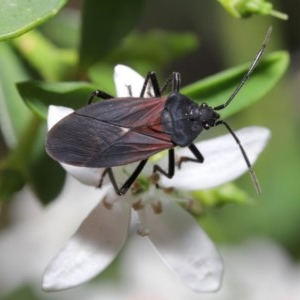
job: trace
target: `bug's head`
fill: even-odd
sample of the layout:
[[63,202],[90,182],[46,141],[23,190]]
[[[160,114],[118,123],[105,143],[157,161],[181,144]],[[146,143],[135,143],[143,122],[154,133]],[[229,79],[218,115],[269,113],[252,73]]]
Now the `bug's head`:
[[200,119],[202,123],[204,129],[208,129],[214,126],[219,118],[220,118],[220,116],[213,108],[209,106],[205,103],[202,103],[199,107],[199,113]]

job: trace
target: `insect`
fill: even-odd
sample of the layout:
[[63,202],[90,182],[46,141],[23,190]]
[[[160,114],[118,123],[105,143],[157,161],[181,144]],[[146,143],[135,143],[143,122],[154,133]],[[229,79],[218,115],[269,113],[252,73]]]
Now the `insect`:
[[[223,125],[227,128],[239,147],[248,168],[257,192],[261,194],[261,189],[251,164],[239,139],[227,123],[220,119],[218,112],[230,104],[247,80],[257,65],[265,49],[270,37],[272,28],[270,27],[263,42],[250,67],[226,102],[215,107],[211,107],[204,103],[199,105],[180,93],[181,75],[175,71],[170,78],[160,90],[155,72],[148,72],[139,97],[114,98],[103,91],[97,90],[92,93],[87,105],[78,109],[58,122],[47,134],[46,143],[46,151],[54,160],[71,165],[95,168],[105,168],[101,178],[99,186],[101,186],[104,176],[108,175],[117,194],[124,195],[137,178],[145,165],[149,157],[163,150],[168,150],[168,169],[164,170],[158,165],[154,166],[153,172],[172,178],[175,172],[175,163],[174,146],[188,147],[195,158],[180,157],[179,166],[182,162],[189,161],[202,163],[205,159],[193,142],[201,132],[215,126]],[[129,164],[134,162],[139,162],[136,168],[123,185],[118,187],[111,167]],[[150,83],[155,95],[149,98],[144,98]],[[171,83],[173,91],[167,96],[162,96],[163,92]],[[95,97],[101,98],[105,101],[91,103]]]

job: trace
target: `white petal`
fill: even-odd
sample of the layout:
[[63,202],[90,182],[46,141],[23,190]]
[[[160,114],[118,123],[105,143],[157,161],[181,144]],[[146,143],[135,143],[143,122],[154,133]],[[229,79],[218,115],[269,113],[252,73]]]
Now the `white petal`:
[[[6,215],[10,216],[11,209],[15,209],[22,210],[23,215],[20,218],[20,212],[14,217],[18,217],[17,223],[10,219],[10,226],[2,227],[0,233],[0,300],[5,295],[12,293],[23,286],[30,283],[34,287],[40,285],[41,275],[54,253],[71,236],[79,221],[83,219],[95,206],[95,200],[101,198],[101,191],[80,184],[74,179],[67,176],[63,190],[59,196],[50,204],[46,206],[42,206],[40,202],[28,186],[23,188],[21,192],[16,193],[10,204]],[[35,202],[35,212],[22,209],[26,205],[32,208],[32,202]]]
[[[145,80],[142,76],[132,69],[124,65],[116,65],[114,71],[114,79],[116,90],[117,96],[120,97],[129,97],[127,96],[139,97]],[[131,90],[131,95],[130,93]]]
[[[175,187],[179,189],[186,189],[191,190],[212,188],[231,181],[237,178],[249,170],[238,146],[231,135],[227,134],[220,137],[197,143],[196,145],[204,157],[204,163],[200,164],[192,162],[183,163],[180,170],[177,169],[173,178],[169,179],[161,175],[161,185],[165,187]],[[254,163],[266,145],[270,136],[270,131],[262,127],[247,127],[235,132],[242,144],[251,163]],[[187,147],[176,152],[180,156],[194,157]]]
[[106,208],[102,201],[83,222],[75,234],[54,258],[48,266],[44,274],[42,286],[45,291],[52,291],[65,289],[76,286],[92,278],[105,269],[114,259],[126,240],[130,218],[131,207],[124,201],[117,201],[113,204],[111,209]]
[[163,213],[155,214],[150,206],[146,206],[145,209],[139,211],[140,219],[144,228],[145,232],[149,232],[149,238],[166,263],[181,279],[189,288],[196,292],[211,292],[217,290],[220,286],[223,269],[223,263],[219,255],[212,242],[196,221],[185,211],[175,204],[171,202],[163,201]]
[[82,183],[86,185],[95,186],[93,187],[98,187],[100,182],[102,173],[104,169],[102,168],[96,168],[80,167],[69,165],[64,163],[60,163],[63,168],[72,176]]
[[70,114],[75,110],[72,109],[67,107],[50,105],[48,111],[47,122],[48,130],[49,130],[58,122],[65,117]]

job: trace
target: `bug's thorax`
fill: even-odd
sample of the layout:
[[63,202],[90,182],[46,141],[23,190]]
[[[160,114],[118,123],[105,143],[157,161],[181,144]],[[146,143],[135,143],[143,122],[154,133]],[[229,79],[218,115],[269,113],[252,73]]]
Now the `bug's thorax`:
[[204,129],[208,129],[216,124],[216,120],[220,117],[212,108],[205,104],[201,104],[200,106],[189,98],[179,93],[171,93],[166,101],[165,108],[162,115],[162,120],[165,125],[165,130],[170,134],[173,141],[176,145],[183,147],[190,145],[201,132]]

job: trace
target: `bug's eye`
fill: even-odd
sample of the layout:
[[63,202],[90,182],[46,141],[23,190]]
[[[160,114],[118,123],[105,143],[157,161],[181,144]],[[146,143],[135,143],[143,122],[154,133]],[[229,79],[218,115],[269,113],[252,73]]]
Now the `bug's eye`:
[[210,125],[207,123],[203,123],[204,130],[205,129],[207,129],[205,130],[210,129]]

